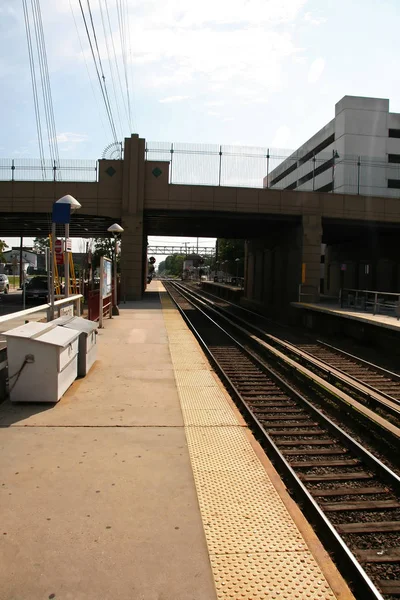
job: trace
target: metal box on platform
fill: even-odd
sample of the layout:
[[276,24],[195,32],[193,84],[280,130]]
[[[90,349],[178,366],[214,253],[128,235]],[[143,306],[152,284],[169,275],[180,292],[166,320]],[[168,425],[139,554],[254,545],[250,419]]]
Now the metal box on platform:
[[43,323],[31,322],[4,333],[7,340],[7,349],[10,399],[14,402],[47,402],[56,403],[66,391],[77,377],[77,361],[79,332],[49,323]]
[[79,333],[78,371],[78,376],[83,377],[87,374],[93,364],[97,359],[97,334],[98,324],[94,322],[78,317],[63,316],[54,320],[53,323],[57,325],[71,329]]

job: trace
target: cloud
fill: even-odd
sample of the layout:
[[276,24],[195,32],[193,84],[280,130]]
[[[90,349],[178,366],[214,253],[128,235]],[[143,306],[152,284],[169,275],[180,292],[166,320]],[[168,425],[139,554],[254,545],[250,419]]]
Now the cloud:
[[69,132],[65,132],[57,135],[56,139],[59,144],[70,143],[80,143],[86,141],[87,141],[88,137],[86,134],[75,133]]
[[178,96],[169,96],[158,101],[161,103],[168,103],[181,102],[189,99],[191,97],[187,96],[182,96],[176,95]]
[[309,70],[308,77],[308,82],[311,83],[315,83],[318,81],[322,74],[324,70],[325,66],[325,61],[322,57],[315,59],[312,63]]
[[303,18],[303,20],[306,22],[312,25],[317,26],[326,22],[328,20],[324,17],[319,17],[314,15],[310,12],[306,12]]
[[[213,92],[214,99],[245,104],[257,101],[265,102],[269,95],[283,86],[285,82],[284,73],[287,59],[298,56],[302,52],[294,43],[295,30],[292,26],[302,15],[302,9],[309,0],[247,0],[244,6],[243,0],[204,0],[200,3],[192,1],[184,3],[180,0],[166,0],[161,4],[155,0],[130,0],[128,19],[132,47],[127,56],[128,63],[133,65],[136,84],[142,90],[158,89],[165,93],[160,102],[176,102],[201,94]],[[61,58],[57,63],[59,69],[64,59],[83,62],[74,26],[72,21],[71,36],[67,36],[68,44],[58,49],[53,40],[54,50]],[[113,12],[111,13],[113,34],[118,60],[122,63],[118,23]],[[84,45],[84,55],[91,65],[92,59],[78,11],[74,10]],[[98,39],[102,60],[107,61],[107,48],[103,34]],[[67,0],[62,0],[59,11],[62,18],[73,17],[65,14]],[[92,8],[95,23],[101,19],[97,2]],[[51,11],[56,11],[57,2],[51,6]],[[113,44],[109,35],[109,47]]]
[[270,145],[274,148],[287,148],[289,143],[291,132],[290,128],[286,124],[278,128],[272,141]]

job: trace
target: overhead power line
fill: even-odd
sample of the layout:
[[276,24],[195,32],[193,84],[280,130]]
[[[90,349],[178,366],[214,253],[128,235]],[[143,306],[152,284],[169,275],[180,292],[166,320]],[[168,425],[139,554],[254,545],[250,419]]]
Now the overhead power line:
[[45,171],[44,154],[42,130],[41,124],[39,100],[37,86],[32,43],[30,28],[30,23],[27,0],[23,0],[23,7],[27,41],[29,60],[31,75],[32,86],[37,133],[38,139],[39,150],[43,179],[45,179]]
[[104,0],[107,15],[107,19],[110,32],[111,39],[114,59],[116,67],[119,84],[120,90],[128,125],[131,133],[132,129],[129,117],[130,111],[129,107],[129,103],[127,103],[123,89],[122,84],[119,66],[117,58],[116,50],[115,46],[114,39],[108,6],[107,0]]
[[127,34],[126,27],[127,7],[123,0],[117,0],[117,10],[119,27],[124,70],[126,90],[127,101],[128,107],[129,125],[132,132],[131,106],[130,98],[128,78],[127,57]]
[[59,166],[59,156],[55,121],[49,74],[46,49],[40,4],[40,0],[31,0],[32,10],[35,29],[36,42],[41,78],[44,108],[47,129],[50,157],[54,165]]
[[93,83],[85,53],[84,51],[81,37],[77,23],[72,5],[71,0],[69,0],[70,9],[71,11],[75,27],[79,41],[80,46],[82,55],[85,63],[86,69],[90,83],[92,91],[97,107],[101,124],[105,135],[106,135],[106,131],[101,110],[101,108],[99,103],[98,96],[96,95]]
[[92,41],[86,19],[81,0],[79,0],[79,3],[84,24],[92,55],[101,91],[107,114],[113,138],[116,144],[118,142],[113,115],[107,91],[105,76],[102,68],[100,55],[97,42],[97,38],[93,21],[90,6],[89,0],[87,0],[88,7],[90,16],[99,60],[99,65],[97,62]]

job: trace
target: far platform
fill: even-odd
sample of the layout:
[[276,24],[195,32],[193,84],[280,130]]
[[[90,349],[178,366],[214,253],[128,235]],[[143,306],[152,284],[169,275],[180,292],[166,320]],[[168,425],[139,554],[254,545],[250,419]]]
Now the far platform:
[[352,308],[342,308],[335,304],[327,304],[292,302],[291,306],[301,312],[300,319],[303,326],[310,330],[329,335],[341,335],[353,338],[368,344],[374,345],[388,351],[392,354],[400,354],[400,349],[398,345],[400,333],[400,321],[394,316],[374,314]]

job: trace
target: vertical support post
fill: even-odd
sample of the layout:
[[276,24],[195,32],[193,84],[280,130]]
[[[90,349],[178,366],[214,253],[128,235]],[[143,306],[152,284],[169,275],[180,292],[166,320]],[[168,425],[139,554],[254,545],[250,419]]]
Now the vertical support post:
[[359,196],[360,192],[360,174],[361,158],[362,157],[358,156],[357,165],[357,193]]
[[114,305],[115,309],[114,314],[119,314],[118,305],[117,283],[117,262],[118,240],[116,234],[115,236],[114,257],[114,266],[113,264],[114,275],[113,280],[114,278]]
[[46,268],[47,275],[48,295],[48,301],[50,305],[51,295],[51,257],[50,252],[51,252],[49,247],[48,246],[45,250],[45,254]]
[[79,317],[80,315],[81,317],[81,300],[79,297],[75,302],[75,307],[74,314]]
[[[20,256],[19,260],[20,264],[19,273],[20,287],[23,287],[24,282],[23,279],[23,238],[21,235],[20,240]],[[15,279],[14,281],[14,286],[15,284]]]
[[375,291],[374,296],[374,305],[373,312],[374,316],[376,314],[377,306],[377,294]]
[[102,297],[104,282],[104,259],[102,256],[100,259],[100,280],[99,301],[99,328],[103,328],[103,295]]
[[269,188],[269,170],[270,154],[270,150],[268,147],[267,152],[267,156],[266,154],[267,162],[267,186],[265,187]]
[[15,170],[15,166],[14,159],[12,159],[12,164],[11,168],[12,174],[12,181],[16,180],[15,179],[14,174]]
[[335,185],[335,150],[332,150],[332,193],[334,193]]
[[173,183],[173,154],[174,152],[173,143],[171,143],[171,147],[170,151],[171,155],[170,167],[170,171],[169,176],[170,174],[170,179],[169,183]]
[[55,183],[56,179],[56,172],[57,168],[56,165],[56,161],[53,161],[53,180]]
[[218,182],[218,186],[222,185],[221,184],[221,179],[222,161],[222,147],[220,144],[219,157],[219,171]]
[[315,165],[316,161],[315,154],[313,156],[312,162],[313,160],[313,169],[312,186],[312,190],[315,191]]
[[56,224],[52,221],[51,245],[51,273],[50,296],[50,302],[51,306],[50,313],[50,320],[54,320],[54,313],[55,291],[55,279],[54,275],[55,271],[55,248],[56,228]]
[[65,230],[64,253],[64,277],[65,285],[64,296],[65,298],[69,296],[69,253],[67,249],[67,240],[69,239],[69,235],[70,229],[69,223],[65,223]]

